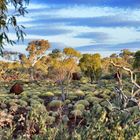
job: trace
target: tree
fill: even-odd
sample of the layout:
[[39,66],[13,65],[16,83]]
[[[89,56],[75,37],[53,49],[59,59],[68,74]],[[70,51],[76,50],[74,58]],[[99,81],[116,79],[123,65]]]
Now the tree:
[[96,80],[94,81],[98,80],[101,74],[101,66],[102,68],[101,62],[101,58],[100,54],[92,54],[94,55],[90,54],[84,54],[82,58],[80,59],[79,64],[79,65],[81,69],[84,73],[86,76],[90,78],[91,83],[93,83],[93,80]]
[[[65,100],[66,96],[68,93],[68,91],[69,85],[72,79],[72,73],[76,72],[78,68],[77,64],[77,60],[80,55],[81,54],[72,48],[65,48],[59,57],[52,57],[57,55],[51,55],[52,59],[51,57],[51,64],[49,68],[49,72],[48,74],[50,78],[60,86],[61,92],[62,100]],[[55,54],[57,53],[52,53]],[[57,52],[56,50],[55,52]]]
[[[25,5],[29,3],[29,0],[0,0],[0,55],[2,55],[4,47],[7,43],[12,45],[16,42],[12,40],[11,40],[8,35],[8,32],[12,31],[10,30],[14,30],[14,31],[18,39],[19,40],[23,40],[24,38],[25,32],[24,34],[23,30],[25,27],[21,25],[18,25],[17,21],[17,17],[22,16],[23,16],[27,13]],[[11,12],[9,7],[13,7],[14,9],[15,10]]]
[[63,52],[65,56],[65,58],[72,58],[76,60],[77,62],[80,57],[81,57],[81,53],[77,51],[73,48],[64,48]]
[[136,69],[140,70],[140,50],[136,52],[134,56],[134,60],[133,67]]
[[49,56],[52,58],[60,58],[62,54],[61,50],[57,49],[53,49],[51,53],[49,53]]
[[140,85],[140,50],[136,52],[134,56],[133,68],[135,69],[135,73],[137,76],[137,81]]
[[121,78],[119,74],[118,77],[118,82],[119,80],[118,84],[118,88],[117,86],[116,91],[118,95],[120,101],[122,101],[122,103],[120,105],[120,109],[122,109],[122,110],[127,108],[127,107],[130,102],[131,101],[137,104],[139,109],[140,109],[140,102],[138,98],[137,100],[136,96],[139,94],[140,90],[140,86],[137,82],[137,79],[135,74],[134,71],[124,66],[123,66],[116,64],[112,61],[111,60],[111,64],[118,69],[121,69],[129,73],[130,77],[130,81],[131,79],[130,83],[132,83],[132,89],[131,91],[130,89],[131,93],[130,95],[132,96],[127,97],[129,96],[125,95],[124,89],[124,85],[122,77]]
[[34,70],[35,66],[39,60],[40,62],[41,58],[42,60],[45,55],[46,57],[46,54],[45,54],[48,49],[50,48],[50,44],[49,44],[48,40],[34,40],[36,41],[31,41],[28,45],[27,49],[26,49],[29,53],[28,57],[24,56],[26,55],[21,55],[20,57],[22,66],[23,65],[27,65],[29,69],[31,78],[31,80],[34,80],[33,76],[34,74]]
[[133,57],[134,53],[127,49],[124,49],[120,51],[122,52],[118,55],[121,57],[127,62],[130,63],[132,59],[131,58]]
[[114,53],[110,55],[110,58],[117,58],[119,56],[115,53]]

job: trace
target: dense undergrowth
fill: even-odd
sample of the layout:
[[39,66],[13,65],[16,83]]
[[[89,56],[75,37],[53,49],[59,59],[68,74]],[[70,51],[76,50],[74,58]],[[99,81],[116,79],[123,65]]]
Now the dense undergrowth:
[[[74,81],[70,84],[67,97],[65,101],[62,101],[61,96],[61,91],[59,87],[55,84],[51,83],[47,81],[29,83],[25,82],[26,83],[22,82],[24,86],[24,91],[19,95],[9,94],[9,88],[14,83],[1,83],[0,92],[1,93],[0,100],[0,125],[1,129],[0,132],[0,136],[2,140],[8,140],[12,139],[23,140],[27,139],[40,140],[96,140],[100,140],[104,139],[109,140],[127,140],[139,140],[140,136],[140,127],[139,123],[140,113],[138,106],[132,102],[130,102],[125,110],[121,110],[121,101],[119,102],[116,94],[114,90],[115,84],[115,80],[102,80],[98,83],[91,84],[84,80],[79,81]],[[126,81],[125,95],[129,96],[131,84]]]

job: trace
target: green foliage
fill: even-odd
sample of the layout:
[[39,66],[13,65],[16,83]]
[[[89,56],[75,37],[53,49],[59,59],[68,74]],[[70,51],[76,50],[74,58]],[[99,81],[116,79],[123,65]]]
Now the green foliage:
[[85,106],[89,106],[89,102],[86,100],[80,100],[75,104],[81,104]]
[[82,58],[80,60],[79,65],[81,69],[84,73],[84,74],[90,78],[92,84],[93,80],[95,80],[95,81],[99,79],[101,75],[101,66],[102,68],[101,63],[101,58],[99,54],[92,54],[94,55],[88,54],[84,54]]
[[140,69],[140,51],[137,51],[134,56],[134,60],[133,67],[136,69]]
[[68,99],[64,101],[64,104],[68,104],[72,102]]
[[[9,37],[8,32],[12,30],[16,32],[15,33],[19,41],[20,39],[22,40],[24,39],[25,33],[24,34],[23,30],[25,27],[21,25],[20,27],[17,23],[17,17],[22,16],[24,16],[27,12],[25,8],[26,4],[30,3],[29,2],[29,0],[7,0],[9,1],[5,0],[1,0],[0,3],[0,14],[1,12],[0,19],[0,33],[1,31],[0,36],[0,52],[2,53],[0,53],[2,56],[4,45],[7,43],[12,45],[16,42],[12,40]],[[14,7],[14,11],[11,13],[15,13],[11,15],[9,15],[10,8],[8,7],[11,7],[12,6]]]
[[80,97],[81,96],[85,96],[85,93],[81,90],[76,90],[75,93],[75,95]]
[[76,104],[75,106],[75,110],[77,110],[84,111],[85,107],[83,104]]
[[50,102],[49,107],[55,107],[60,108],[63,104],[63,102],[59,100],[54,100]]
[[76,109],[77,110],[74,110],[70,113],[73,114],[75,116],[82,116],[82,112],[80,110]]
[[47,93],[42,93],[41,96],[44,97],[53,97],[54,95],[54,93],[50,92],[45,92]]
[[121,57],[127,62],[130,63],[131,61],[131,59],[134,54],[134,53],[127,49],[123,49],[119,55]]
[[101,99],[100,99],[96,97],[88,96],[86,99],[89,103],[94,104],[101,102]]
[[47,116],[46,119],[47,126],[48,125],[50,125],[54,123],[55,121],[55,117],[51,116]]
[[53,49],[52,51],[53,52],[49,54],[50,57],[54,59],[56,59],[59,58],[57,59],[61,58],[62,54],[61,50],[57,49]]
[[72,48],[64,48],[63,52],[67,57],[72,58],[80,58],[81,55],[80,52],[79,52]]

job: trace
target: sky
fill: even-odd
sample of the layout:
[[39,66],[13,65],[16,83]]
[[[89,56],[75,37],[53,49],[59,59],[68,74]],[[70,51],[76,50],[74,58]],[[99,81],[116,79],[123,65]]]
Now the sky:
[[[103,56],[107,56],[113,53],[118,53],[124,49],[129,49],[132,51],[140,50],[140,0],[40,0],[30,0],[29,6],[27,6],[28,14],[25,15],[25,17],[18,17],[18,23],[26,27],[25,31],[27,35],[24,42],[21,42],[14,46],[6,46],[6,50],[17,51],[25,53],[25,49],[30,41],[38,39],[45,39],[49,41],[51,45],[50,51],[55,48],[62,49],[66,47],[72,47],[79,51],[83,53],[99,53]],[[16,40],[16,37],[13,32],[10,32],[9,35],[12,39]]]

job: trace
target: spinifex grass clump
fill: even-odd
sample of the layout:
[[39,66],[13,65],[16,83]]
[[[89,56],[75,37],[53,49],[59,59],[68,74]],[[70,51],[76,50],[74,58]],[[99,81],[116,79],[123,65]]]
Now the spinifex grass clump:
[[83,110],[85,110],[85,106],[82,104],[76,104],[75,106],[75,110],[85,111]]
[[58,108],[62,107],[63,103],[62,101],[58,100],[54,100],[50,102],[49,107],[56,108]]

